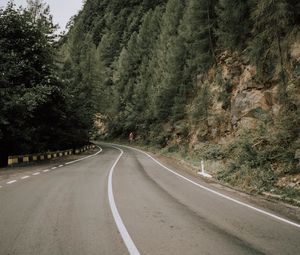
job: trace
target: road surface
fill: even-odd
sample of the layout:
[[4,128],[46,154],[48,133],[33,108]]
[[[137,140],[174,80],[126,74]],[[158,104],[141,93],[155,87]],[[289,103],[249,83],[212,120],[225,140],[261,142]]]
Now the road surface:
[[105,254],[110,255],[135,254],[168,255],[231,254],[300,254],[300,225],[275,213],[250,204],[241,197],[235,197],[224,190],[218,190],[199,179],[180,171],[160,164],[148,155],[136,150],[121,146],[102,144],[98,154],[84,160],[60,165],[55,168],[46,169],[26,175],[20,174],[13,179],[0,181],[0,255],[20,254],[37,255],[82,255]]

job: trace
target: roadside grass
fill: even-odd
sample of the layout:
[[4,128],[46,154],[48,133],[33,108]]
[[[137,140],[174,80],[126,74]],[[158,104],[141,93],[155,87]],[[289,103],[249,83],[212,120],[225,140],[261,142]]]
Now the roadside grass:
[[[287,187],[280,187],[276,186],[278,179],[286,174],[291,174],[281,169],[294,169],[284,164],[272,164],[268,158],[270,155],[270,148],[257,148],[253,147],[254,140],[249,135],[249,133],[245,133],[232,144],[224,146],[213,144],[205,144],[193,152],[189,152],[187,146],[177,145],[172,145],[164,147],[150,143],[146,144],[142,140],[137,140],[131,143],[124,139],[118,139],[106,140],[104,141],[137,147],[155,154],[162,155],[166,157],[174,159],[179,163],[192,170],[190,172],[196,176],[201,167],[201,160],[204,160],[205,167],[205,171],[212,175],[217,182],[235,189],[254,195],[263,195],[276,200],[280,200],[296,206],[300,206],[300,191],[293,188]],[[272,151],[278,152],[276,148],[273,148]],[[276,170],[273,166],[276,165]]]

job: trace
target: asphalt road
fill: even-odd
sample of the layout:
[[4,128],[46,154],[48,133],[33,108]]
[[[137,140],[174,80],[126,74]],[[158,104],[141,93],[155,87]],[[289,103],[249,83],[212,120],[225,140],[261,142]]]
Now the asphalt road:
[[82,255],[105,254],[110,255],[135,254],[168,254],[172,255],[209,254],[300,254],[300,225],[275,213],[250,204],[241,196],[234,197],[233,193],[217,189],[204,182],[177,169],[166,168],[160,165],[147,155],[138,151],[120,146],[100,145],[103,150],[99,155],[71,164],[64,164],[57,168],[30,174],[15,176],[13,180],[0,181],[0,254],[57,255]]

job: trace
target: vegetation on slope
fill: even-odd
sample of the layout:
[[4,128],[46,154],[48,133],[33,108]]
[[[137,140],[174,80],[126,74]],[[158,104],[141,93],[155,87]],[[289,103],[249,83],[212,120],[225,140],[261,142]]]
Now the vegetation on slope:
[[[64,81],[61,76],[57,61],[57,47],[54,33],[56,29],[52,22],[48,7],[39,1],[31,2],[27,9],[17,8],[11,1],[5,8],[0,10],[0,146],[0,165],[7,163],[7,155],[19,154],[69,148],[86,143],[89,139],[89,130],[93,123],[90,109],[81,103],[86,98],[80,98],[80,88],[69,86],[68,81]],[[85,112],[89,112],[90,116]]]
[[[132,130],[143,143],[198,154],[204,157],[225,162],[225,169],[218,177],[232,183],[241,182],[249,188],[268,189],[273,186],[281,175],[288,173],[299,173],[299,163],[294,154],[299,148],[299,111],[300,107],[299,100],[293,96],[300,93],[296,88],[299,84],[299,62],[292,62],[290,55],[291,45],[295,42],[300,23],[300,6],[297,0],[249,0],[245,1],[227,0],[161,0],[154,1],[130,0],[126,1],[112,0],[91,1],[87,0],[83,9],[70,23],[70,30],[61,49],[72,82],[85,84],[95,92],[97,110],[105,120],[108,126],[106,136],[113,137],[126,137]],[[222,119],[231,114],[232,103],[237,90],[233,77],[227,80],[222,72],[221,56],[225,51],[228,56],[236,54],[247,61],[249,66],[254,66],[256,71],[253,78],[262,91],[278,86],[276,99],[279,103],[279,110],[275,113],[259,109],[254,115],[259,124],[250,131],[246,128],[236,131],[230,120],[225,120],[231,127],[228,132],[235,138],[221,146],[220,141],[226,134],[221,132],[217,138],[213,134],[211,120]],[[198,143],[204,145],[198,149],[189,148],[195,134],[198,125]],[[221,103],[224,115],[218,114],[214,111],[215,97]],[[212,89],[215,84],[219,86],[217,90]]]
[[[19,118],[1,119],[1,138],[6,147],[13,144],[11,137],[16,137],[11,151],[21,152],[83,142],[88,139],[95,114],[107,124],[105,138],[127,137],[133,131],[141,142],[174,151],[182,151],[209,159],[222,162],[224,167],[217,177],[233,184],[241,185],[248,189],[271,190],[283,175],[300,173],[299,162],[299,143],[300,111],[299,86],[300,58],[291,56],[291,48],[299,43],[300,5],[297,0],[156,0],[86,0],[83,9],[69,22],[69,32],[55,44],[49,36],[50,30],[39,27],[33,22],[32,26],[46,41],[49,58],[43,58],[48,67],[47,74],[40,73],[40,79],[31,81],[21,78],[16,82],[7,75],[7,66],[1,65],[3,92],[8,91],[7,87],[17,93],[18,99],[28,95],[27,90],[34,88],[27,100],[13,100],[14,93],[7,93],[8,99],[0,98],[2,117],[15,111]],[[1,55],[9,62],[15,52],[4,43]],[[15,12],[17,16],[25,19],[30,10],[14,11],[9,7],[6,11]],[[41,71],[34,67],[34,74],[25,77],[33,77]],[[54,115],[45,117],[45,109]],[[26,63],[32,63],[30,58]]]
[[66,65],[74,70],[69,75],[78,75],[73,80],[87,84],[97,91],[98,111],[110,118],[110,135],[121,135],[133,130],[146,137],[163,122],[175,122],[186,117],[188,113],[188,105],[193,101],[196,90],[196,81],[197,75],[206,73],[212,67],[218,67],[218,55],[226,50],[240,52],[251,59],[252,63],[257,65],[259,78],[266,82],[271,78],[279,74],[283,84],[282,95],[288,79],[288,48],[293,37],[296,33],[299,23],[299,4],[295,1],[290,0],[270,1],[235,1],[231,0],[207,1],[192,0],[182,1],[175,0],[163,1],[99,1],[86,1],[84,8],[73,20],[62,51],[65,55]]

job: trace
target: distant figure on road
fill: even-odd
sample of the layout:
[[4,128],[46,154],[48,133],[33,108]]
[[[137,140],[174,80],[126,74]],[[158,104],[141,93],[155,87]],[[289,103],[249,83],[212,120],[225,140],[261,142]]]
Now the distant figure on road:
[[134,135],[133,132],[130,132],[129,137],[129,142],[132,143],[134,139]]

